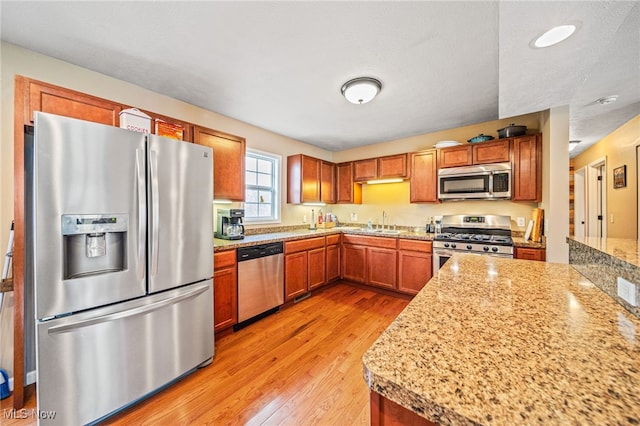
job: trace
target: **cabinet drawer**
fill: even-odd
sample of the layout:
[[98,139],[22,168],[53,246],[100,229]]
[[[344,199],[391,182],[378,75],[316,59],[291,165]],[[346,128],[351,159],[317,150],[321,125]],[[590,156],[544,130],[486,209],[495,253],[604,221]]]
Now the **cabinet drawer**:
[[432,253],[432,241],[419,241],[415,240],[399,239],[398,242],[398,250],[405,250],[425,252]]
[[527,248],[515,247],[515,258],[520,259],[540,261],[545,261],[546,257],[546,249]]
[[335,235],[330,235],[326,236],[326,245],[332,245],[339,244],[340,242],[340,234],[333,234]]
[[230,250],[221,252],[214,253],[214,271],[217,270],[228,267],[233,267],[236,263],[236,250]]
[[317,248],[324,247],[325,243],[325,237],[318,237],[314,238],[307,239],[288,242],[285,242],[285,252],[286,254],[313,249]]
[[343,243],[348,244],[353,244],[371,246],[382,248],[396,249],[398,240],[396,238],[392,238],[372,237],[368,236],[352,235],[347,234],[343,236]]

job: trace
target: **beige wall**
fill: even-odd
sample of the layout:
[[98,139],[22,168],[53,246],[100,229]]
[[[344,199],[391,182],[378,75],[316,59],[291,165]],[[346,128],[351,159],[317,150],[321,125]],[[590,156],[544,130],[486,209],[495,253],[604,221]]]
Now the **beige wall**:
[[[576,157],[574,161],[574,170],[578,170],[601,158],[606,158],[607,166],[606,174],[607,194],[607,236],[613,238],[628,238],[637,239],[638,214],[637,209],[637,178],[636,149],[640,144],[640,114]],[[613,189],[613,169],[626,164],[627,174],[625,188]],[[611,215],[615,216],[612,224]]]

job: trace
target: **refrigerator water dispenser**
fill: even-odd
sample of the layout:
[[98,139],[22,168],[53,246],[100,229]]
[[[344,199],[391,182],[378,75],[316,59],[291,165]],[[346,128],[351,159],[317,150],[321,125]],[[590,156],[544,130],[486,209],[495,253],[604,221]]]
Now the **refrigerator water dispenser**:
[[63,279],[71,279],[91,275],[122,271],[126,269],[126,255],[128,224],[128,215],[62,215],[63,250]]

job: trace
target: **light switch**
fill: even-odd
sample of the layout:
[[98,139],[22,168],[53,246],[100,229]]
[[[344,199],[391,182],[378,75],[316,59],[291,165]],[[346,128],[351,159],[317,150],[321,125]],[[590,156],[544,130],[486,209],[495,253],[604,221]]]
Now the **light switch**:
[[524,227],[525,225],[525,218],[523,217],[517,217],[517,226],[520,227]]
[[610,214],[610,223],[614,223],[614,214]]

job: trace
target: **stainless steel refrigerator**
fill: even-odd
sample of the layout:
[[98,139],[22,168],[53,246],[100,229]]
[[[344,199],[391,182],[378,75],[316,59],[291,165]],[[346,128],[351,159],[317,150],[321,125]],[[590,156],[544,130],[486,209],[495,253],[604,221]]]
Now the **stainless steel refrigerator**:
[[55,411],[55,419],[40,419],[40,423],[69,425],[91,423],[135,402],[196,368],[209,362],[214,354],[213,315],[213,211],[213,154],[210,148],[179,141],[44,113],[36,113],[33,146],[26,148],[27,275],[32,269],[35,297],[37,408],[43,412]]

